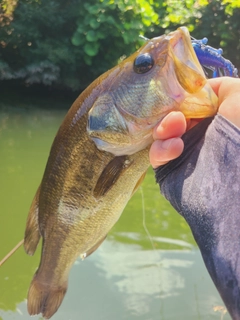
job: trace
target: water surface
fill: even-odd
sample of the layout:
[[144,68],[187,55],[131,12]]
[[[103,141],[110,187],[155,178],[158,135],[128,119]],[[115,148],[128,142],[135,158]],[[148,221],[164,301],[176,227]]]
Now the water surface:
[[[185,222],[160,195],[151,168],[142,186],[132,198],[120,219],[98,250],[84,261],[78,260],[71,271],[68,291],[59,311],[51,318],[55,320],[113,320],[171,320],[230,319],[216,290],[211,281],[202,261],[200,254],[189,229]],[[15,102],[14,104],[1,104],[0,110],[0,259],[6,255],[23,237],[26,219],[32,199],[40,182],[47,159],[50,147],[58,127],[67,110],[56,110],[57,102],[53,111],[36,107],[36,102],[23,105]],[[30,317],[27,312],[26,301],[28,287],[39,262],[40,247],[33,257],[27,256],[22,247],[0,268],[0,319],[4,320],[17,319],[42,319],[41,316]]]

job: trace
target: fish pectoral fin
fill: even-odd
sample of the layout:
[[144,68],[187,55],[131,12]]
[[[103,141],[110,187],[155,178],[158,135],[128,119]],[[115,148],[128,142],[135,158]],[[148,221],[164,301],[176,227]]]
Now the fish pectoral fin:
[[96,251],[106,238],[108,236],[106,235],[91,248],[85,253],[80,255],[80,256],[82,259],[83,261],[84,259],[85,258],[89,256],[95,251]]
[[41,186],[39,186],[30,208],[29,214],[28,215],[26,227],[24,239],[24,247],[27,254],[32,255],[33,255],[36,249],[39,242],[41,236],[39,228],[38,220],[39,206],[39,195]]
[[102,172],[97,182],[93,191],[94,198],[98,198],[105,195],[111,188],[116,182],[122,173],[128,168],[131,163],[128,159],[128,156],[120,156],[113,158],[107,165]]

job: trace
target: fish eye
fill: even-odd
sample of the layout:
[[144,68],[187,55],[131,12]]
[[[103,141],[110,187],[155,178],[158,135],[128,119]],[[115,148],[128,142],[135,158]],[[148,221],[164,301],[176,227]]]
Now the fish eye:
[[143,54],[139,54],[141,55],[137,56],[134,62],[133,68],[136,73],[141,74],[148,72],[153,66],[154,65],[154,61],[152,57],[149,53],[145,53]]

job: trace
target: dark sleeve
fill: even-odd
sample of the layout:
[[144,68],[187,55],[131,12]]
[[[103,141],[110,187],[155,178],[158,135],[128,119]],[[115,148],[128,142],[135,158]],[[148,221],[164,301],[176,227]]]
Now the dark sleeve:
[[176,210],[185,218],[191,229],[195,239],[200,249],[207,268],[227,308],[233,319],[240,320],[240,130],[219,114],[213,119],[205,119],[183,136],[185,146],[183,154],[177,159],[170,162],[166,165],[155,169],[156,179],[164,196],[168,199]]

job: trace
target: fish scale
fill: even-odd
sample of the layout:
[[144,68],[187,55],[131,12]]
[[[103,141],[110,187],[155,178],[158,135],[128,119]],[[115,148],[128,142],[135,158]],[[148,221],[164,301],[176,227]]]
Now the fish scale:
[[[179,110],[189,117],[207,117],[216,114],[218,103],[217,98],[207,82],[191,44],[191,38],[186,28],[182,27],[168,35],[151,39],[140,49],[113,69],[109,70],[93,82],[75,101],[66,116],[57,134],[52,146],[42,181],[31,206],[26,226],[24,246],[27,253],[33,254],[42,236],[43,244],[40,265],[33,278],[28,295],[28,311],[30,315],[42,313],[43,317],[48,319],[57,311],[67,290],[69,272],[75,260],[80,256],[84,258],[94,252],[103,241],[112,227],[117,221],[130,198],[141,183],[149,166],[149,148],[152,141],[152,129],[165,115],[173,110]],[[137,61],[143,61],[151,57],[149,61],[138,69]],[[136,59],[144,53],[144,59]],[[185,95],[179,95],[184,91]]]

